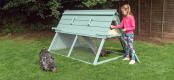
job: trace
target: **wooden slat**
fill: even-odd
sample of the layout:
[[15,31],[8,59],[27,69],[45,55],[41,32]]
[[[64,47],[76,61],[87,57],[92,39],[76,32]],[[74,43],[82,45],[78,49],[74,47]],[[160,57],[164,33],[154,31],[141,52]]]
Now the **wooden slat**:
[[62,14],[65,15],[98,15],[96,16],[103,15],[113,15],[118,11],[114,10],[67,10]]
[[[76,21],[78,20],[74,21],[72,25],[76,26],[74,25],[81,26],[94,27],[108,27],[106,28],[111,27],[108,25],[111,25],[111,21],[109,22],[101,22],[91,21],[90,25],[88,26],[89,21]],[[62,20],[59,24],[71,25],[71,21],[69,20]]]
[[62,20],[72,20],[74,16],[76,21],[77,20],[80,21],[78,20],[83,21],[88,21],[92,18],[93,21],[103,21],[101,22],[107,21],[111,21],[113,18],[113,16],[88,16],[90,15],[86,16],[79,16],[75,15],[77,16],[71,15],[63,15],[61,19]]
[[173,35],[174,37],[174,22],[173,24],[174,18],[174,0],[166,0],[166,8],[165,17],[165,21],[164,34],[164,38],[170,39],[168,38],[174,39]]
[[109,28],[95,27],[82,26],[74,25],[59,25],[63,27],[58,28],[58,29],[65,32],[69,32],[78,33],[78,35],[87,34],[92,34],[94,35],[99,34],[103,34],[101,35],[106,34],[107,34],[107,33],[109,29]]

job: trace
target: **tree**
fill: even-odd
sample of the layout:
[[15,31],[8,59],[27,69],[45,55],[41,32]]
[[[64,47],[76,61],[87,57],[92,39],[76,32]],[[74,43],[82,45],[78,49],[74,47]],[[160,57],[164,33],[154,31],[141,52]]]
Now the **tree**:
[[[39,25],[42,24],[46,25],[53,24],[49,22],[54,22],[51,20],[58,20],[62,12],[67,9],[98,9],[98,8],[102,9],[107,8],[111,8],[113,6],[112,2],[120,1],[118,0],[0,0],[0,11],[1,17],[8,17],[8,19],[13,19],[11,20],[16,21],[21,20],[27,22],[31,24],[39,24],[38,26],[41,27],[43,27],[43,25],[41,26]],[[57,24],[57,23],[58,22],[54,23]]]
[[4,1],[4,5],[2,7],[1,5],[1,10],[4,11],[8,12],[9,13],[15,13],[13,12],[17,13],[19,12],[27,15],[28,16],[32,14],[38,15],[39,16],[43,19],[47,18],[48,17],[53,17],[58,18],[59,13],[60,14],[58,10],[56,9],[61,8],[61,2],[60,4],[59,0],[11,0],[5,1],[5,0],[1,2],[3,3]]

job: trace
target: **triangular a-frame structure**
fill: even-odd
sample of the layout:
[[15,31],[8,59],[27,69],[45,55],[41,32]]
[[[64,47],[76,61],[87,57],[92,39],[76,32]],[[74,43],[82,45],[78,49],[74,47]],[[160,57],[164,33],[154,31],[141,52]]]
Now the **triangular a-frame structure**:
[[[110,26],[113,21],[115,22],[115,26],[116,25],[120,24],[120,22],[117,11],[115,10],[66,10],[63,14],[61,18],[57,27],[54,27],[56,33],[50,46],[48,51],[52,52],[56,50],[60,50],[62,49],[69,48],[69,49],[66,55],[63,56],[70,57],[74,47],[81,45],[81,42],[78,40],[79,36],[84,36],[85,41],[86,41],[91,49],[95,55],[95,58],[93,62],[92,63],[86,62],[86,63],[92,64],[95,65],[100,64],[111,61],[123,56],[124,55],[118,56],[113,58],[98,62],[98,59],[99,57],[105,41],[108,38],[119,37],[121,43],[124,51],[125,48],[124,43],[122,35],[125,34],[120,30],[122,29],[118,29],[119,34],[108,34],[109,29],[110,31]],[[95,51],[93,44],[89,38],[91,37],[101,39],[101,41],[97,51]],[[136,58],[139,63],[138,57],[136,57]],[[77,60],[83,61],[84,63],[85,61],[78,59]],[[73,59],[75,59],[74,57]]]

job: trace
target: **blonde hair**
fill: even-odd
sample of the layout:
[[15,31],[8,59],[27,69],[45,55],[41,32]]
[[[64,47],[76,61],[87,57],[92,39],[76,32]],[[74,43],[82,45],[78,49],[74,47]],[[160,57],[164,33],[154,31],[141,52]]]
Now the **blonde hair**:
[[128,15],[134,16],[133,15],[131,11],[131,8],[129,4],[124,4],[121,8],[121,10],[127,11]]

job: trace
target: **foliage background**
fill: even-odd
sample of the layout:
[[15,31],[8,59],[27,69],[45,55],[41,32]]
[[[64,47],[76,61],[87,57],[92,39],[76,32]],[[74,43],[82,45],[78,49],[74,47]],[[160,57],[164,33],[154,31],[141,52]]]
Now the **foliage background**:
[[37,30],[38,31],[51,29],[51,27],[57,25],[58,21],[59,21],[60,17],[64,10],[71,9],[101,9],[114,8],[114,2],[120,1],[118,0],[0,0],[0,30],[4,30],[0,32],[2,32],[5,34],[9,32],[24,32],[25,29]]

